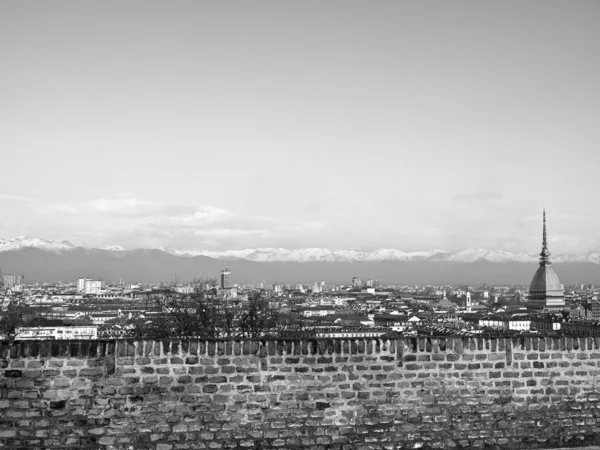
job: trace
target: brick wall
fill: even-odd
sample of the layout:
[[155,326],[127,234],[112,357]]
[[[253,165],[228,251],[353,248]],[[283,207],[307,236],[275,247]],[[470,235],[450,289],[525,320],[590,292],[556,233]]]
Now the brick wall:
[[324,339],[305,341],[61,341],[0,343],[0,448],[150,449],[154,450],[240,448],[256,449],[285,448],[357,449],[485,447],[528,448],[600,444],[600,387],[596,384],[600,369],[600,338],[446,339],[407,338],[398,340],[358,339]]

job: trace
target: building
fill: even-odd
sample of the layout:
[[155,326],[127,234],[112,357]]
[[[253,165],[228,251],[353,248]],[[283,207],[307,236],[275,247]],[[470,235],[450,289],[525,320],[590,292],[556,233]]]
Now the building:
[[403,314],[374,314],[373,317],[374,326],[379,327],[390,328],[396,331],[405,331],[409,327],[408,316]]
[[561,326],[562,320],[558,316],[546,315],[539,315],[532,318],[531,323],[531,327],[540,333],[553,333],[557,332],[561,330]]
[[329,296],[325,296],[327,297],[320,297],[319,300],[319,304],[322,306],[336,306],[345,307],[348,305],[348,301],[350,300],[354,300],[354,298],[352,297],[347,297],[347,298],[335,296],[336,297]]
[[505,316],[492,314],[491,315],[487,315],[480,318],[478,322],[479,326],[500,329],[506,329],[508,326]]
[[479,325],[484,327],[509,330],[522,331],[529,331],[532,325],[532,320],[530,316],[517,314],[503,314],[491,314],[483,316],[479,319]]
[[94,295],[100,294],[102,287],[102,282],[100,281],[84,278],[79,278],[77,282],[77,292],[88,294],[96,294]]
[[67,326],[45,327],[36,327],[18,328],[16,331],[16,340],[78,340],[80,339],[93,340],[97,339],[97,334],[98,326]]
[[507,329],[511,330],[524,331],[530,331],[532,322],[530,317],[516,314],[511,316],[507,320],[508,325]]
[[338,311],[335,307],[331,306],[322,306],[318,305],[320,306],[315,306],[306,308],[298,309],[298,313],[306,317],[321,316],[325,316],[329,315],[334,314]]
[[542,250],[540,254],[540,258],[539,267],[534,275],[530,285],[528,300],[528,308],[535,310],[560,310],[565,308],[564,289],[557,275],[551,265],[550,253],[547,246],[546,216],[544,209],[543,216],[543,231]]
[[24,275],[18,274],[6,274],[2,276],[2,280],[5,288],[13,288],[22,286],[24,283]]
[[591,302],[591,318],[594,320],[600,320],[600,302],[597,300]]
[[575,321],[563,322],[561,328],[562,332],[566,335],[589,336],[600,336],[600,323],[596,321],[586,320],[573,320]]
[[377,338],[389,332],[389,330],[379,328],[365,327],[339,327],[334,326],[330,327],[315,327],[315,337],[320,338]]
[[89,279],[83,278],[79,278],[77,282],[77,292],[85,292],[85,285],[86,281],[90,281]]
[[231,278],[231,272],[227,266],[225,269],[221,271],[221,288],[224,289],[229,289],[232,287]]
[[101,293],[102,289],[102,283],[101,281],[93,280],[86,280],[84,286],[84,293],[86,294],[97,295]]

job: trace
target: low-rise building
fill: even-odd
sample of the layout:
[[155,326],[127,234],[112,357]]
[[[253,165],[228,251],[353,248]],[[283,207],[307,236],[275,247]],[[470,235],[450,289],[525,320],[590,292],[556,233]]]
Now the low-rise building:
[[600,322],[588,320],[574,320],[576,321],[565,322],[561,324],[562,333],[568,335],[587,336],[600,336]]
[[540,315],[538,316],[534,316],[531,321],[531,327],[540,333],[551,333],[560,331],[562,322],[557,316],[551,315],[546,315],[544,316]]
[[39,327],[25,327],[17,329],[15,338],[18,340],[78,340],[82,339],[86,340],[97,339],[97,326],[91,326],[61,326]]
[[298,311],[301,314],[306,317],[319,316],[324,316],[336,313],[336,309],[332,306],[315,306],[313,307],[303,308]]
[[389,330],[380,328],[370,328],[352,327],[348,328],[340,327],[315,327],[314,329],[316,337],[321,338],[366,338],[379,337],[389,332]]

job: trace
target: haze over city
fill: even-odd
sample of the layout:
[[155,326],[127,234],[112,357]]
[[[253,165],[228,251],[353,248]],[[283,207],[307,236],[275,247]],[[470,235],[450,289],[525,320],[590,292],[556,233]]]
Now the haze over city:
[[539,252],[541,210],[547,207],[551,252],[585,254],[600,248],[599,213],[589,194],[599,191],[600,91],[597,79],[600,65],[600,3],[593,1],[566,2],[545,0],[525,2],[295,2],[176,2],[137,1],[73,2],[4,1],[0,5],[0,135],[0,237],[8,239],[23,235],[59,241],[67,239],[78,245],[224,250],[266,247],[320,247],[369,251],[384,247],[415,251],[482,248],[520,252]]

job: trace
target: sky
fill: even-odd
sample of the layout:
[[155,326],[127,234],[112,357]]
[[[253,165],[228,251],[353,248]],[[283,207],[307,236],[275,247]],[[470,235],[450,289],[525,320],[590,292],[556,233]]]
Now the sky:
[[406,251],[485,249],[528,252],[540,250],[542,207],[546,207],[551,252],[585,254],[600,248],[600,213],[596,199],[600,188],[600,4],[597,0],[463,1],[258,1],[4,0],[0,4],[0,238],[28,236],[87,245],[219,250],[270,247],[319,247],[362,250],[394,248]]

